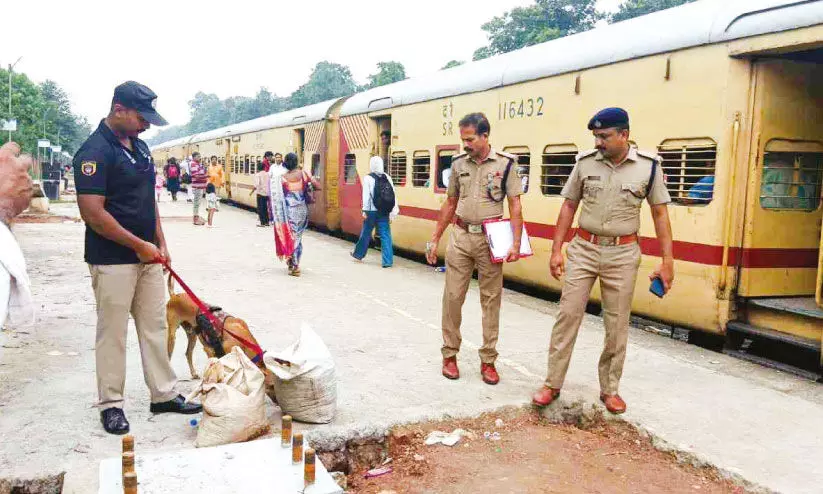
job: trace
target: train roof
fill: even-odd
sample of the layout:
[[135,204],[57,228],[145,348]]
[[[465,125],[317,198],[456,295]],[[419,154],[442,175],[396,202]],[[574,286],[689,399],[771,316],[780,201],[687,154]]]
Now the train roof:
[[325,119],[329,109],[341,98],[337,98],[312,105],[265,116],[250,120],[233,124],[212,130],[175,139],[152,146],[152,150],[168,148],[192,142],[200,142],[263,130],[314,122]]
[[452,96],[480,91],[651,55],[742,38],[806,27],[823,23],[823,0],[701,0],[695,2],[584,32],[427,75],[372,89],[352,96],[341,107],[341,116],[358,114]]

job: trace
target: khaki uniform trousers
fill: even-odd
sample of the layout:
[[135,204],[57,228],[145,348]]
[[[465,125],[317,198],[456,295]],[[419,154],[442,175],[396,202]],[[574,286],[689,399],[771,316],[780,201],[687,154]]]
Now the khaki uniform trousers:
[[625,359],[632,300],[641,256],[640,246],[636,243],[619,246],[598,246],[576,236],[571,242],[567,250],[566,274],[557,319],[552,331],[549,352],[547,386],[556,389],[562,387],[591,290],[596,279],[600,277],[600,283],[605,331],[604,347],[600,358],[598,367],[601,392],[608,395],[617,394]]
[[178,396],[174,389],[177,379],[169,360],[166,338],[166,289],[161,265],[126,264],[122,265],[89,265],[97,307],[96,370],[100,408],[123,407],[126,367],[126,345],[129,314],[134,318],[140,349],[144,378],[149,389],[152,404],[168,401]]
[[479,351],[481,362],[491,364],[495,362],[498,354],[496,350],[499,328],[499,320],[503,283],[503,263],[496,264],[491,261],[488,243],[485,234],[472,234],[453,225],[446,254],[446,280],[443,298],[442,319],[443,346],[441,350],[444,359],[457,355],[462,341],[460,328],[462,320],[462,308],[475,266],[478,271],[482,316],[483,344]]

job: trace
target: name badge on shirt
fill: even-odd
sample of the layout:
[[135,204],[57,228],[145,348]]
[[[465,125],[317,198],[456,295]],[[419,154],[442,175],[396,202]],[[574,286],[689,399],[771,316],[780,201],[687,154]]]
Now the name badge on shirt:
[[592,175],[593,176],[588,176],[587,175],[586,180],[593,181],[600,181],[601,179],[601,177]]

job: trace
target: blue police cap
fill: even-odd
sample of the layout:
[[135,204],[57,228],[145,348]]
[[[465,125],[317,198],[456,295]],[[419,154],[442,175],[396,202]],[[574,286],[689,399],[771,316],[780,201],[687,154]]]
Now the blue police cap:
[[623,108],[607,108],[600,111],[589,121],[588,128],[590,130],[603,129],[617,127],[629,127],[629,115]]

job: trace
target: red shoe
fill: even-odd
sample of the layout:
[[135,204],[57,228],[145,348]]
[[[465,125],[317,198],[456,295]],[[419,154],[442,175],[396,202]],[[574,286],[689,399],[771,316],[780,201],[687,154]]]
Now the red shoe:
[[610,413],[615,414],[623,414],[626,410],[626,404],[622,398],[618,394],[612,395],[606,395],[601,393],[600,400],[605,404],[606,408]]
[[496,385],[500,379],[498,374],[495,368],[494,364],[481,363],[481,373],[483,380],[486,384],[492,385]]
[[451,357],[445,358],[443,360],[442,374],[447,378],[453,380],[459,379],[459,369],[458,369],[456,357]]
[[533,394],[532,399],[533,404],[537,406],[544,407],[549,405],[557,399],[560,394],[560,389],[554,389],[547,386],[543,386],[540,390]]

